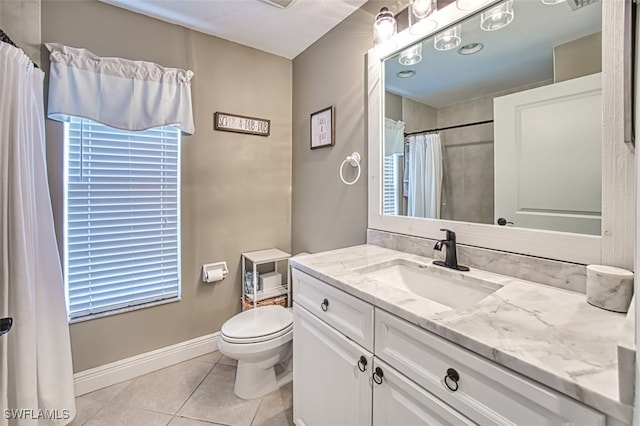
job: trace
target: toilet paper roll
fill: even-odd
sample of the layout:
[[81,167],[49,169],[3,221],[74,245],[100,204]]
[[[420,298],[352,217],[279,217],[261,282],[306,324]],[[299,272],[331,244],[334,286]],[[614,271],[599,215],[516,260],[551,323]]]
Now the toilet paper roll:
[[633,272],[624,269],[602,265],[587,265],[587,284],[586,288],[587,302],[592,305],[608,310],[618,312],[627,312],[633,293]]
[[215,269],[207,270],[206,268],[203,274],[203,281],[207,283],[211,283],[217,281],[222,281],[224,278],[224,272],[221,268],[217,268]]

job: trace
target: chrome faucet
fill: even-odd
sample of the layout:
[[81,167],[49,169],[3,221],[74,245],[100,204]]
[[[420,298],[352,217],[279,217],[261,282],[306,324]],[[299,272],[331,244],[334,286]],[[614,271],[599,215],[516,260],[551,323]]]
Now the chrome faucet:
[[454,232],[450,230],[446,229],[440,229],[446,232],[446,239],[437,241],[434,247],[435,250],[441,251],[443,246],[446,246],[445,261],[441,261],[437,260],[433,261],[434,264],[440,266],[462,271],[469,271],[469,267],[461,265],[458,265],[457,258],[456,240],[456,236]]

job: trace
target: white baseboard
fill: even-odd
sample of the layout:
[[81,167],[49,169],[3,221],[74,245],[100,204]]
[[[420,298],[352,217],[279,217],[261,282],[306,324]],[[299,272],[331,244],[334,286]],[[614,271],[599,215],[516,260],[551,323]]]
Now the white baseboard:
[[75,395],[78,396],[158,370],[214,351],[218,349],[218,342],[219,332],[203,336],[163,348],[138,355],[80,372],[74,374]]

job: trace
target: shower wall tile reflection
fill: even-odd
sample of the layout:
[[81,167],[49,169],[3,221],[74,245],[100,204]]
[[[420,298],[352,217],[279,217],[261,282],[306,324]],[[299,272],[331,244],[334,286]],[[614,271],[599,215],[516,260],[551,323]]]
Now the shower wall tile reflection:
[[[494,195],[493,176],[493,124],[480,125],[442,131],[441,135],[444,147],[445,174],[444,203],[441,213],[442,219],[479,223],[494,223],[493,212]],[[446,106],[438,109],[438,127],[445,127],[493,119],[493,95]]]
[[402,116],[406,126],[404,131],[408,133],[438,127],[438,110],[428,105],[403,97],[402,100]]

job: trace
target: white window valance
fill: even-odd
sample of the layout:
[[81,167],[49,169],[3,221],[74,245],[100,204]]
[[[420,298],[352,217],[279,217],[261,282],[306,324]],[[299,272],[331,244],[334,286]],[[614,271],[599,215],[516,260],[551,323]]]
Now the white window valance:
[[69,121],[71,116],[87,118],[115,128],[133,131],[143,130],[166,125],[175,125],[188,134],[192,134],[194,130],[190,81],[193,75],[192,71],[173,68],[167,68],[151,62],[137,61],[112,57],[100,57],[85,49],[70,47],[55,43],[47,43],[46,46],[50,52],[50,61],[48,117],[60,121]]

